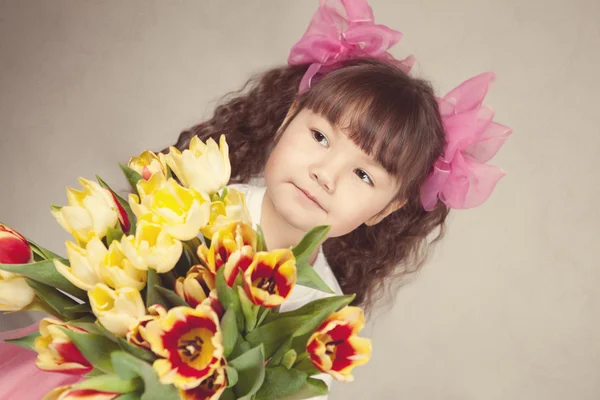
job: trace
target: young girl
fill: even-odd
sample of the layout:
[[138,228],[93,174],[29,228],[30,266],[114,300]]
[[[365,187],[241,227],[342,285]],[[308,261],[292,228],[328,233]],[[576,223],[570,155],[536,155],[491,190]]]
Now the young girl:
[[[354,304],[369,310],[388,292],[393,294],[396,283],[422,265],[430,245],[441,237],[449,208],[472,208],[485,201],[503,174],[501,170],[486,164],[510,134],[510,129],[492,122],[493,111],[481,105],[493,74],[484,74],[467,81],[441,99],[437,99],[430,84],[408,74],[414,59],[396,60],[386,51],[400,40],[400,33],[374,23],[371,9],[365,0],[323,0],[302,39],[292,49],[287,66],[276,68],[250,80],[244,88],[217,107],[212,118],[181,133],[175,145],[180,150],[186,149],[194,135],[204,141],[225,134],[229,145],[233,184],[244,192],[253,221],[261,225],[269,248],[294,246],[308,230],[318,225],[331,225],[328,237],[310,260],[315,270],[336,293],[356,293]],[[294,309],[326,294],[297,285],[281,310]],[[44,393],[60,383],[58,374],[56,382],[44,382],[37,393]],[[34,366],[29,362],[11,376],[28,375]],[[0,387],[0,399],[10,395]],[[330,385],[331,377],[320,376]]]

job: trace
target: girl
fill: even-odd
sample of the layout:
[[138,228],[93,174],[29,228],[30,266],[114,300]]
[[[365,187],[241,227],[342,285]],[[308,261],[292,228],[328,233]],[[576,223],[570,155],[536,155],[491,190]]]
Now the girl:
[[[429,246],[442,236],[449,209],[474,207],[485,201],[503,174],[501,170],[486,164],[510,134],[510,129],[492,122],[493,112],[481,105],[493,74],[484,74],[466,82],[438,101],[430,84],[408,74],[414,59],[396,60],[386,51],[400,40],[400,33],[374,23],[371,8],[364,0],[322,0],[303,38],[292,49],[287,66],[276,68],[250,80],[246,87],[217,107],[212,118],[181,133],[174,147],[184,150],[195,135],[204,141],[225,134],[230,148],[232,182],[245,192],[253,221],[262,225],[268,248],[280,248],[295,245],[307,231],[316,225],[331,225],[330,234],[310,260],[316,271],[336,293],[356,293],[354,304],[369,310],[406,275],[417,271],[424,261]],[[23,396],[24,384],[10,393],[0,384],[0,398],[37,398],[62,382],[60,374],[45,374],[56,377],[54,382],[46,381]],[[297,285],[281,310],[293,309],[326,294]],[[36,367],[30,362],[11,369],[11,378],[30,375]],[[332,378],[321,376],[330,386]],[[1,351],[12,345],[0,344]],[[13,346],[13,354],[20,350]]]

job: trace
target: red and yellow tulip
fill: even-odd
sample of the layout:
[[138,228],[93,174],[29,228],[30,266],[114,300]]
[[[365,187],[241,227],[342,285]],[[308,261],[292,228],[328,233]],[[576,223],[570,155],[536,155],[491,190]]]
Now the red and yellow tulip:
[[70,385],[58,387],[49,392],[42,400],[112,400],[122,395],[121,393],[101,391],[93,389],[77,389]]
[[257,244],[257,235],[250,225],[240,221],[236,221],[225,225],[212,236],[210,249],[203,244],[197,249],[198,256],[209,268],[214,275],[221,267],[225,266],[224,276],[229,286],[232,286],[240,270],[245,271],[252,262]]
[[296,271],[296,260],[291,250],[287,249],[281,249],[268,252],[257,252],[252,263],[246,270],[243,275],[244,281],[244,288],[249,299],[255,304],[268,308],[272,308],[281,304],[286,300],[295,284],[297,276]]
[[154,362],[153,366],[162,384],[172,384],[179,389],[186,390],[196,388],[205,380],[211,377],[220,365],[224,350],[218,316],[209,305],[200,305],[195,309],[188,307],[175,307],[169,310],[167,314],[147,323],[144,329],[144,336],[150,344],[152,350],[157,356],[161,357]]
[[0,264],[26,264],[32,262],[32,251],[26,238],[19,233],[8,227],[0,223]]
[[148,310],[149,314],[142,317],[138,319],[137,323],[130,327],[126,335],[126,339],[131,343],[144,348],[150,349],[150,345],[145,337],[145,328],[148,323],[162,316],[166,315],[167,311],[161,304],[156,304],[149,307]]
[[332,313],[313,334],[307,342],[307,351],[314,366],[321,371],[329,374],[339,381],[353,381],[351,373],[354,367],[367,363],[371,356],[371,340],[357,336],[358,332],[363,328],[365,323],[363,310],[357,307],[348,306],[338,312]]
[[220,398],[227,385],[227,381],[225,371],[223,367],[219,367],[214,371],[212,375],[201,382],[200,385],[195,388],[187,390],[179,389],[180,399],[185,400],[216,400]]
[[194,267],[187,273],[186,277],[179,277],[175,284],[175,292],[193,308],[204,302],[209,296],[212,290],[215,289],[215,276],[211,271],[200,265]]
[[63,322],[52,318],[45,318],[40,321],[39,328],[40,335],[34,340],[34,347],[38,354],[36,361],[36,365],[41,369],[47,371],[57,371],[68,374],[83,375],[88,373],[93,369],[92,365],[87,361],[75,345],[63,331],[61,328],[80,333],[87,333],[86,331]]

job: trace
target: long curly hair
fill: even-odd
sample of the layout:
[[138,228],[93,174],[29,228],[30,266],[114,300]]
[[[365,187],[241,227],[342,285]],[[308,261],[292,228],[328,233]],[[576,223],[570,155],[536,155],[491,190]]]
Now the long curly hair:
[[189,147],[190,140],[197,135],[202,141],[225,134],[229,145],[232,170],[232,183],[245,183],[255,177],[261,176],[268,157],[279,135],[301,110],[306,108],[325,117],[333,124],[343,127],[353,141],[362,149],[376,158],[401,184],[396,199],[407,203],[374,226],[363,225],[344,236],[327,239],[323,244],[324,254],[344,293],[357,293],[353,304],[362,306],[368,311],[381,300],[393,297],[402,283],[422,266],[432,245],[443,236],[445,220],[449,210],[441,201],[433,211],[425,212],[420,201],[420,188],[445,146],[445,137],[433,89],[428,82],[409,76],[396,67],[378,60],[351,60],[340,68],[325,75],[306,92],[298,94],[299,83],[308,66],[286,66],[272,69],[251,79],[238,91],[227,94],[216,108],[211,118],[182,132],[174,146],[182,151]]

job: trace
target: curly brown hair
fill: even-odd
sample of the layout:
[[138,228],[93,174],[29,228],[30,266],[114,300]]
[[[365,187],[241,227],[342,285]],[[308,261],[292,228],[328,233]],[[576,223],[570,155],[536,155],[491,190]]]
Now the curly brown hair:
[[[327,74],[304,93],[298,94],[299,83],[308,66],[286,66],[273,69],[250,79],[241,90],[227,94],[210,119],[182,132],[174,146],[180,150],[188,148],[191,139],[197,135],[202,141],[225,134],[228,140],[232,170],[232,183],[245,183],[261,174],[279,133],[304,107],[322,115],[333,124],[343,124],[350,138],[362,149],[373,156],[402,183],[395,199],[406,201],[405,205],[373,226],[362,225],[344,236],[327,239],[323,244],[324,254],[344,293],[356,293],[354,304],[369,310],[380,300],[396,293],[396,288],[410,275],[422,266],[432,245],[443,236],[448,209],[441,201],[430,213],[424,210],[420,200],[420,188],[445,146],[445,137],[433,89],[428,82],[409,76],[396,67],[380,61],[363,59],[346,62],[343,67]],[[286,115],[293,104],[291,115]]]

